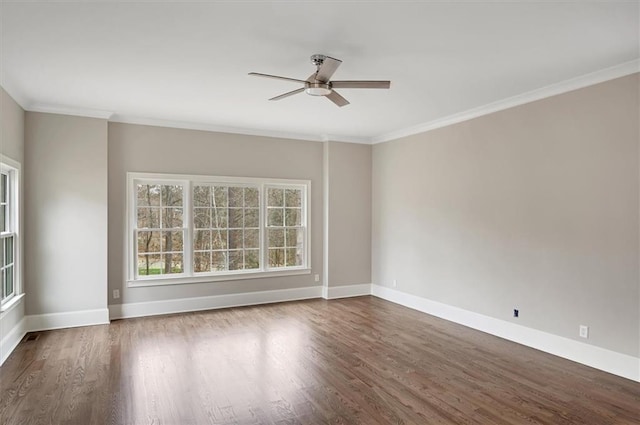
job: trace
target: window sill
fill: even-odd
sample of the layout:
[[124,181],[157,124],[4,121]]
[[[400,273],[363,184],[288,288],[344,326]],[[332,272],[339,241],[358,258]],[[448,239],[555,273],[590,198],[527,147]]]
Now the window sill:
[[7,302],[0,307],[0,315],[3,315],[7,313],[20,303],[20,301],[24,298],[25,294],[21,294],[13,296],[8,302]]
[[182,284],[191,284],[217,282],[263,278],[281,277],[286,276],[304,275],[311,274],[311,268],[276,271],[263,272],[226,274],[216,275],[180,277],[168,277],[153,279],[127,280],[127,287],[139,287],[160,286]]

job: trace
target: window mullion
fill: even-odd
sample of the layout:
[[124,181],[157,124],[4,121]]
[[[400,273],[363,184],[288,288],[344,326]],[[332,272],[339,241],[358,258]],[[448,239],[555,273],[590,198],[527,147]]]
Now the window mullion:
[[261,271],[268,271],[268,240],[267,217],[267,187],[264,183],[259,186],[261,191],[260,196],[260,218],[259,222],[260,226],[261,245]]
[[194,232],[193,207],[193,183],[191,180],[184,182],[183,203],[183,267],[184,273],[188,276],[193,276],[193,257],[194,253],[193,236]]

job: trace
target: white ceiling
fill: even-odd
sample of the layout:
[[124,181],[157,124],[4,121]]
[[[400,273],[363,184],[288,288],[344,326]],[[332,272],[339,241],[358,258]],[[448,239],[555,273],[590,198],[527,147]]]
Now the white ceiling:
[[[110,116],[117,121],[166,123],[250,134],[284,135],[315,140],[326,139],[371,142],[437,122],[444,122],[457,114],[607,68],[639,63],[639,2],[421,2],[361,1],[339,2],[244,1],[230,2],[5,2],[1,4],[0,84],[26,109]],[[308,57],[317,52],[344,60],[333,79],[391,79],[391,90],[339,90],[352,104],[340,109],[327,100],[302,94],[275,102],[266,99],[299,87],[292,83],[247,76],[252,71],[305,79],[315,70]]]

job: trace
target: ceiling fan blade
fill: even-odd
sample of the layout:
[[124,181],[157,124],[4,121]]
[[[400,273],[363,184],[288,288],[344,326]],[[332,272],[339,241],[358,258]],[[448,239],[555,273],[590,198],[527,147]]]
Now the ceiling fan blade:
[[331,77],[343,61],[336,59],[327,56],[324,58],[323,62],[318,71],[316,75],[315,79],[322,82],[328,83]]
[[304,84],[305,82],[306,81],[292,78],[278,76],[267,74],[252,72],[247,75],[263,77],[281,80],[296,82]]
[[334,88],[356,88],[379,89],[390,89],[390,81],[366,81],[362,80],[360,81],[332,81],[330,85]]
[[303,92],[306,89],[304,88],[299,88],[301,89],[294,90],[280,95],[269,99],[269,100],[273,101],[274,100],[280,100],[287,97]]
[[348,101],[343,97],[335,91],[331,91],[326,97],[338,106],[341,107],[348,105],[350,102]]

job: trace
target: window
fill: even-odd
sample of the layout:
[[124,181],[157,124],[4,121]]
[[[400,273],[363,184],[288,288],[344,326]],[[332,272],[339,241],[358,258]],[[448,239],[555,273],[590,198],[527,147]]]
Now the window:
[[199,185],[193,185],[194,219],[194,273],[201,273],[245,270],[260,270],[260,186]]
[[137,247],[138,275],[145,276],[156,275],[179,274],[183,273],[184,249],[184,234],[186,230],[183,225],[183,185],[171,184],[136,184],[137,197],[136,201],[137,217],[136,233]]
[[270,185],[267,189],[267,218],[269,266],[274,268],[281,267],[300,266],[303,259],[301,255],[303,251],[304,241],[304,228],[302,224],[302,190],[294,187],[284,188]]
[[129,282],[131,286],[142,285],[240,279],[288,274],[309,273],[309,212],[308,197],[310,182],[294,180],[164,175],[136,173],[128,173],[129,199],[130,252]]
[[18,284],[17,249],[18,199],[17,195],[18,173],[18,164],[13,164],[13,161],[4,158],[0,164],[0,303],[4,304],[11,300],[18,292]]

